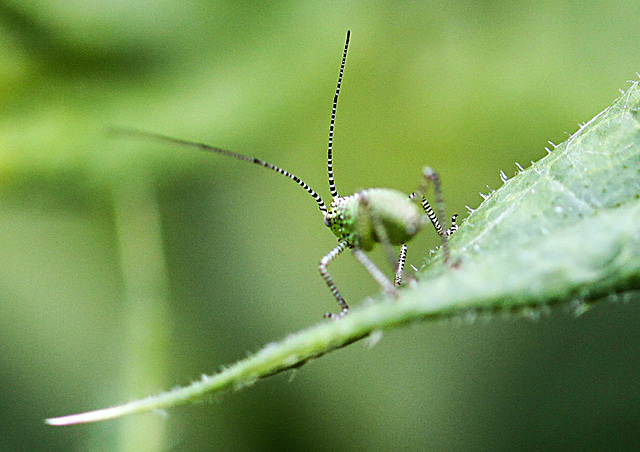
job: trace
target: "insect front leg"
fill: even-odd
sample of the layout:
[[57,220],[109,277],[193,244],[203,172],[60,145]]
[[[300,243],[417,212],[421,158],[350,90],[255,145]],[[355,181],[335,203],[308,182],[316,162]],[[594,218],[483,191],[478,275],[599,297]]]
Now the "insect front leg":
[[338,314],[327,313],[323,316],[326,318],[339,318],[343,316],[347,313],[349,308],[346,302],[339,292],[327,270],[327,265],[331,262],[348,247],[346,242],[340,242],[337,246],[321,259],[319,266],[319,271],[333,295],[343,310]]

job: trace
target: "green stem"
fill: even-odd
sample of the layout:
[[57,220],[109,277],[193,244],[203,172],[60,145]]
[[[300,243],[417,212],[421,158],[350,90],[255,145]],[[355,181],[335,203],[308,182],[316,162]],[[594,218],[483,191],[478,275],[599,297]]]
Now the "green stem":
[[[123,375],[121,384],[125,397],[134,397],[150,387],[163,387],[166,383],[168,354],[170,317],[168,313],[167,288],[167,279],[162,241],[159,210],[154,190],[149,176],[131,172],[115,183],[113,194],[115,221],[121,268],[125,291],[125,297],[123,315],[126,320],[123,353]],[[129,418],[121,425],[119,450],[145,451],[164,450],[165,423],[156,417]]]

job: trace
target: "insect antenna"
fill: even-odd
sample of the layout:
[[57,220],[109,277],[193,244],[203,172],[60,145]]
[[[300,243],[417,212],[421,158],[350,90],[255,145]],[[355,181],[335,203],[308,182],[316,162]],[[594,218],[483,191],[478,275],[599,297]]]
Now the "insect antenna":
[[110,134],[121,136],[129,136],[150,139],[162,142],[219,154],[239,160],[247,161],[256,164],[274,171],[291,179],[307,191],[316,201],[320,210],[323,214],[328,211],[324,202],[317,192],[310,187],[303,181],[293,174],[279,167],[257,158],[248,156],[201,143],[184,140],[154,133],[124,128],[115,128],[110,130]]
[[328,150],[328,172],[329,186],[332,198],[338,198],[339,196],[335,184],[333,168],[333,159],[332,155],[334,130],[337,106],[338,99],[342,81],[346,60],[350,36],[350,31],[348,29],[342,59],[338,80],[333,102],[329,133]]

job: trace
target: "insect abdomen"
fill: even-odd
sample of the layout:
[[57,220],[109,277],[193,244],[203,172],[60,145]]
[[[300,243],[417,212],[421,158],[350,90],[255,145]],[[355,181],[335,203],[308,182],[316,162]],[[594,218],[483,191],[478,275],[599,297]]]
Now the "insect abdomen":
[[417,203],[410,201],[408,196],[396,190],[375,188],[364,190],[357,195],[361,198],[358,203],[357,231],[360,241],[360,248],[366,251],[371,250],[376,243],[381,243],[385,239],[380,235],[385,233],[390,244],[399,245],[407,242],[419,231],[423,223],[423,215]]

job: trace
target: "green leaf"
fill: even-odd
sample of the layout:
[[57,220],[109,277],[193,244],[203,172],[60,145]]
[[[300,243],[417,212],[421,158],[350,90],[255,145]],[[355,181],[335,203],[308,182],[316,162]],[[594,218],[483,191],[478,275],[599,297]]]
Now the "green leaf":
[[258,353],[231,366],[212,376],[206,376],[188,386],[114,407],[46,420],[50,425],[66,425],[111,419],[130,414],[163,409],[198,399],[212,392],[249,385],[261,378],[301,366],[308,361],[345,346],[379,331],[416,321],[456,314],[501,311],[520,314],[540,311],[553,304],[571,303],[579,313],[587,306],[599,300],[633,294],[640,285],[640,91],[636,82],[615,103],[584,125],[564,143],[556,147],[544,158],[508,181],[473,212],[450,241],[452,254],[457,263],[456,268],[446,269],[438,258],[432,259],[420,274],[420,281],[403,292],[398,300],[381,297],[374,303],[366,303],[352,310],[349,315],[338,321],[328,321],[291,335],[279,342],[267,345]]

